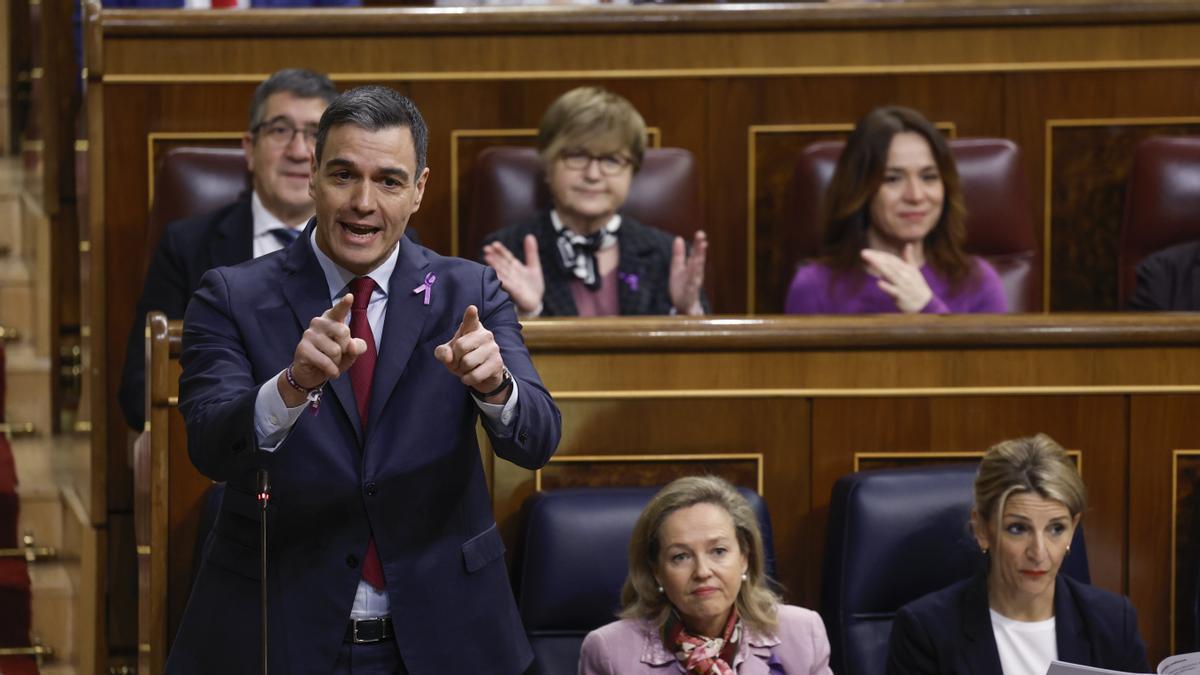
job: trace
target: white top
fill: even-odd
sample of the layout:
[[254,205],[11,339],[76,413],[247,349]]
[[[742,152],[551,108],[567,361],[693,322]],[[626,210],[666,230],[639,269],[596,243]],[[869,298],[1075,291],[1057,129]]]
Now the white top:
[[1057,660],[1056,622],[1054,617],[1043,621],[1029,622],[1013,620],[1002,615],[993,610],[989,610],[990,617],[1003,675],[1045,675],[1052,661]]

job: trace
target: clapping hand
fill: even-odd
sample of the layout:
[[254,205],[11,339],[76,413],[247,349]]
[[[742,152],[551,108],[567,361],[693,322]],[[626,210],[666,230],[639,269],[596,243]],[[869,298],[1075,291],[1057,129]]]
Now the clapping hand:
[[525,262],[520,261],[507,247],[497,241],[483,246],[483,256],[486,263],[494,269],[503,287],[516,303],[519,313],[522,317],[535,316],[541,306],[545,288],[545,283],[541,266],[537,241],[534,235],[530,234],[523,239]]
[[695,235],[689,256],[682,236],[674,238],[669,277],[669,292],[672,304],[678,314],[703,315],[704,311],[699,298],[703,284],[707,247],[707,238],[704,230],[698,230]]
[[[496,390],[504,381],[504,363],[493,333],[482,325],[476,305],[469,305],[466,309],[459,327],[451,339],[435,348],[434,356],[465,385],[482,394]],[[508,388],[486,401],[490,403],[505,403],[512,389]]]
[[929,304],[933,296],[932,292],[924,278],[917,262],[917,243],[907,243],[902,250],[902,257],[883,251],[868,249],[861,250],[861,257],[869,273],[878,278],[877,283],[880,289],[892,297],[900,311],[906,313],[919,313]]

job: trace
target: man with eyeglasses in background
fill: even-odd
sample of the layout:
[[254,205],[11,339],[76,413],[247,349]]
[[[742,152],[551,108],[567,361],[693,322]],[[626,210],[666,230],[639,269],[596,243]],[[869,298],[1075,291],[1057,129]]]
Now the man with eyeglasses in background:
[[325,75],[305,69],[294,68],[277,71],[257,86],[250,108],[250,124],[241,141],[252,186],[236,201],[205,214],[167,224],[150,263],[129,336],[119,392],[119,401],[128,426],[139,433],[144,427],[145,376],[144,369],[145,320],[149,311],[162,310],[169,319],[182,319],[189,300],[204,273],[211,268],[236,264],[283,249],[295,239],[314,212],[313,201],[309,193],[312,153],[320,116],[339,92]]

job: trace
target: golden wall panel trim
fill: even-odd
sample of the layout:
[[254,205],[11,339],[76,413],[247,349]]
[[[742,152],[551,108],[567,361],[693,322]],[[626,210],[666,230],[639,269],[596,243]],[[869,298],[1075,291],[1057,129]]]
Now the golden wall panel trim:
[[1176,602],[1177,586],[1177,552],[1178,490],[1179,462],[1182,457],[1200,457],[1200,449],[1177,449],[1172,452],[1170,525],[1171,529],[1170,537],[1169,572],[1169,653],[1174,654],[1176,650],[1176,628],[1177,606]]
[[1125,117],[1103,118],[1050,118],[1045,121],[1044,139],[1043,232],[1042,250],[1043,256],[1043,314],[1051,314],[1052,232],[1053,140],[1053,133],[1056,129],[1069,128],[1110,126],[1140,126],[1200,124],[1200,116],[1188,117]]
[[[764,496],[764,457],[762,453],[688,453],[686,454],[625,454],[603,455],[561,455],[552,457],[548,464],[623,462],[631,463],[644,462],[689,462],[712,461],[752,461],[756,463],[757,483],[756,491],[760,496]],[[535,492],[542,492],[542,469],[536,469],[535,474]]]
[[[756,206],[757,184],[757,141],[759,135],[776,134],[794,134],[849,133],[853,131],[856,121],[849,122],[778,124],[755,124],[747,126],[747,218],[745,227],[746,233],[746,313],[752,315],[756,313],[756,275],[757,271],[756,252],[756,233],[757,213]],[[951,121],[935,122],[935,127],[947,134],[949,138],[957,138],[957,125]]]
[[[821,76],[1004,73],[1063,71],[1174,69],[1200,67],[1200,59],[1180,59],[1105,60],[1099,61],[1046,61],[1023,63],[1006,63],[1002,62],[839,66],[829,65],[786,67],[674,68],[481,71],[430,71],[332,72],[327,75],[336,83],[385,82],[443,82],[517,80],[635,79],[788,77]],[[256,73],[115,73],[103,75],[101,81],[106,84],[194,84],[205,83],[230,84],[259,83],[271,73]]]
[[[981,459],[986,451],[935,451],[929,452],[907,451],[891,451],[889,452],[855,452],[853,458],[853,471],[858,473],[861,469],[861,460],[909,460],[916,461],[932,459]],[[1073,459],[1076,467],[1082,477],[1083,471],[1083,453],[1079,450],[1067,450],[1067,454]]]
[[202,141],[225,140],[239,140],[244,136],[245,131],[201,131],[199,132],[152,132],[147,135],[147,152],[148,208],[152,208],[155,191],[155,147],[157,143],[165,141]]
[[773,388],[750,389],[744,388],[689,390],[598,390],[552,391],[553,398],[559,401],[604,400],[707,399],[808,398],[853,398],[1003,396],[1109,395],[1164,394],[1189,394],[1200,393],[1200,385],[1081,385],[1072,386],[957,387],[873,388]]
[[746,234],[746,313],[753,315],[756,310],[756,245],[757,139],[760,134],[814,133],[850,133],[854,127],[854,122],[835,122],[822,124],[773,124],[753,125],[747,126],[747,218],[745,226]]
[[459,209],[460,186],[458,177],[459,173],[458,151],[460,139],[469,138],[535,138],[537,134],[537,128],[499,128],[495,129],[453,129],[450,133],[450,223],[451,241],[450,256],[460,256],[460,229],[459,225],[461,216]]
[[[451,256],[461,256],[460,227],[461,216],[459,206],[461,189],[459,181],[459,145],[461,139],[476,138],[537,138],[538,128],[495,128],[493,129],[453,129],[450,133],[450,196]],[[662,132],[660,128],[647,126],[648,147],[656,148],[661,147]],[[474,259],[470,255],[467,259]]]

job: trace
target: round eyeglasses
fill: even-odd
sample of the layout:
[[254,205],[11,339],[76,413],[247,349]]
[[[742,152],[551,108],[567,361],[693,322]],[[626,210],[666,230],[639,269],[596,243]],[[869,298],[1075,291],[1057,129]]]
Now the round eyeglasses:
[[595,155],[583,150],[564,150],[559,154],[559,158],[568,169],[577,170],[585,170],[595,160],[601,173],[607,176],[617,176],[633,164],[632,159],[624,155],[616,154]]
[[254,133],[273,145],[283,147],[292,143],[297,134],[301,134],[306,144],[310,146],[314,146],[319,130],[314,126],[299,128],[282,121],[274,121],[272,122],[264,122],[258,125],[253,129]]

